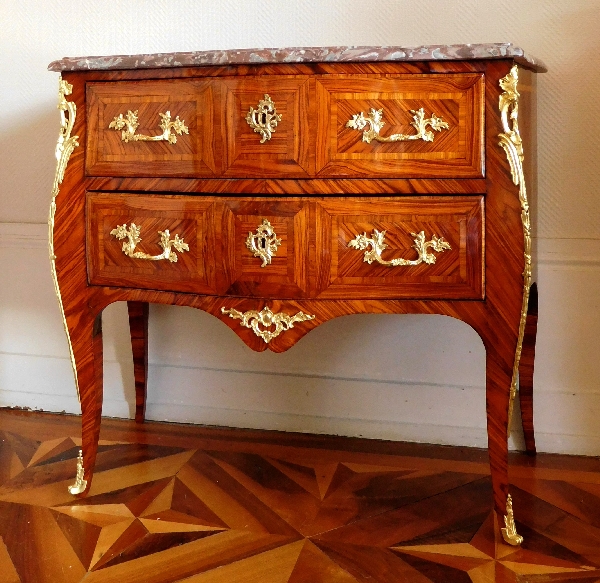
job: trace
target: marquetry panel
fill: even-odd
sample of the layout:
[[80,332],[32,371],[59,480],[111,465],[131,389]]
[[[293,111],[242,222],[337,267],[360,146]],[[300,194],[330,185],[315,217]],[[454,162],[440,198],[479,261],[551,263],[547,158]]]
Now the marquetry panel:
[[[309,148],[312,129],[309,124],[309,81],[305,78],[266,76],[254,78],[234,78],[223,80],[226,90],[227,169],[224,175],[244,177],[264,176],[279,177],[285,176],[308,177],[310,173]],[[281,117],[271,138],[261,144],[261,135],[253,130],[246,120],[250,108],[257,108],[259,101],[264,99],[265,95],[269,95]]]
[[[211,201],[182,196],[119,194],[92,192],[87,194],[87,250],[89,282],[94,285],[108,285],[206,293],[215,293],[215,266],[216,262],[214,240]],[[190,248],[181,252],[171,247],[177,258],[175,262],[167,259],[153,260],[131,257],[123,253],[123,245],[128,239],[120,240],[110,232],[118,226],[125,225],[129,228],[133,222],[140,230],[140,241],[135,250],[155,256],[164,252],[159,243],[161,239],[159,231],[169,230],[171,241],[177,234]]]
[[[402,75],[396,77],[336,75],[325,77],[317,77],[316,86],[318,113],[316,170],[320,176],[454,177],[473,178],[483,176],[484,87],[483,76],[478,74]],[[353,116],[362,112],[366,118],[371,109],[382,110],[384,125],[379,133],[383,138],[392,134],[415,135],[416,129],[412,126],[413,112],[424,108],[426,119],[434,114],[448,124],[448,129],[433,131],[434,141],[414,140],[385,143],[374,141],[370,143],[363,141],[363,132],[345,125]]]
[[73,474],[80,441],[77,417],[0,410],[0,580],[4,583],[101,583],[229,582],[294,583],[365,583],[560,582],[597,583],[600,576],[600,493],[598,459],[540,454],[539,461],[513,452],[513,495],[518,528],[526,537],[519,548],[504,545],[489,506],[491,488],[486,453],[480,450],[288,433],[209,428],[156,423],[140,426],[124,420],[104,419],[94,486],[86,499],[73,499],[64,487]]
[[[483,295],[483,197],[467,197],[417,197],[382,200],[378,199],[370,200],[328,199],[317,202],[323,261],[319,267],[319,280],[325,288],[319,298],[444,298],[481,299]],[[423,231],[427,242],[435,236],[443,238],[451,247],[439,252],[429,247],[426,252],[434,255],[436,262],[429,264],[424,261],[417,265],[384,265],[374,260],[370,265],[364,258],[373,245],[364,250],[354,248],[349,244],[359,235],[364,234],[370,238],[375,230],[385,232],[384,247],[380,255],[383,261],[398,259],[415,260],[419,258],[415,241],[416,235]]]
[[[228,282],[226,291],[227,295],[273,297],[305,297],[308,291],[309,249],[309,204],[307,200],[288,199],[284,202],[265,199],[224,199],[222,208],[223,216],[222,255],[226,258],[221,268]],[[281,241],[268,264],[263,267],[261,258],[255,256],[247,246],[246,241],[250,233],[255,233],[265,219],[271,224],[277,238]]]
[[[204,80],[165,80],[161,82],[148,81],[117,83],[87,83],[88,132],[86,156],[86,174],[101,176],[211,176],[216,173],[222,156],[222,141],[219,137],[219,120],[214,116],[213,105],[214,83]],[[108,127],[115,117],[121,115],[126,116],[128,111],[137,112],[139,126],[135,133],[150,136],[160,135],[161,113],[170,112],[172,121],[178,116],[187,126],[189,134],[176,135],[176,144],[166,141],[122,141],[121,131]]]

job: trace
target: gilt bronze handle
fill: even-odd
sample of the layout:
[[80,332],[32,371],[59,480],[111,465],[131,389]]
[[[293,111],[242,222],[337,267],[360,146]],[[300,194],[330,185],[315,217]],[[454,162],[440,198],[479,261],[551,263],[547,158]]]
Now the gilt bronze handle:
[[129,257],[134,258],[154,261],[165,260],[172,262],[177,262],[178,258],[177,254],[172,250],[172,246],[181,253],[185,251],[189,251],[189,247],[179,235],[175,234],[174,239],[171,239],[170,230],[158,231],[161,238],[159,244],[163,249],[163,253],[158,255],[152,255],[139,251],[135,251],[137,244],[141,242],[140,229],[133,221],[128,228],[126,224],[118,226],[109,233],[120,240],[126,239],[123,244],[122,249],[123,253]]
[[417,234],[410,233],[415,238],[413,248],[418,252],[418,259],[411,260],[400,258],[389,260],[384,260],[380,254],[389,246],[384,242],[386,231],[379,231],[375,228],[368,238],[366,232],[361,235],[357,235],[353,240],[348,243],[349,247],[365,251],[364,256],[364,262],[371,264],[375,262],[388,266],[414,266],[424,263],[431,265],[436,263],[436,256],[427,250],[430,248],[437,252],[441,252],[451,249],[451,245],[442,238],[434,235],[430,241],[426,241],[425,233],[422,231]]
[[176,144],[177,140],[176,135],[189,134],[188,128],[183,120],[180,120],[178,115],[172,122],[170,110],[159,114],[161,118],[160,127],[164,133],[153,136],[135,133],[139,125],[138,116],[138,110],[134,111],[128,110],[127,115],[118,114],[109,125],[109,128],[116,130],[122,130],[121,135],[122,142],[139,141],[166,141],[172,144]]
[[433,113],[430,118],[425,118],[425,113],[423,108],[416,110],[409,110],[413,115],[413,120],[410,124],[417,130],[417,134],[393,134],[386,137],[380,135],[381,128],[386,124],[382,120],[384,113],[383,109],[378,110],[371,108],[368,116],[366,118],[362,111],[358,114],[353,115],[352,119],[346,123],[346,127],[358,130],[363,130],[362,142],[371,143],[372,141],[385,142],[394,142],[418,140],[422,140],[428,142],[433,142],[435,136],[433,132],[427,129],[428,126],[434,130],[439,132],[443,129],[449,129],[449,124]]

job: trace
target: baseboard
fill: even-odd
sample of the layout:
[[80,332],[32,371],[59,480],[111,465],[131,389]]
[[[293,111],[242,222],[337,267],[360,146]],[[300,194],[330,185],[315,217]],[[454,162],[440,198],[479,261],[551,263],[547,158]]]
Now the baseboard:
[[555,453],[569,455],[576,455],[598,457],[600,454],[600,436],[580,435],[571,435],[541,432],[535,432],[537,452],[541,452]]
[[[550,265],[568,267],[600,268],[600,239],[567,239],[538,237],[533,239],[534,263],[541,265]],[[48,249],[48,226],[44,223],[0,223],[0,248],[41,249]]]
[[[278,375],[248,373],[268,396],[262,403],[254,399],[259,389],[246,386],[244,391],[235,391],[223,371],[213,378],[216,371],[186,368],[178,372],[169,367],[155,365],[150,368],[151,382],[147,406],[147,418],[153,420],[208,425],[362,437],[377,439],[458,445],[483,448],[487,446],[487,437],[483,415],[478,415],[477,425],[471,425],[470,413],[461,419],[462,423],[447,424],[444,419],[451,420],[452,406],[457,407],[465,400],[477,399],[482,401],[476,409],[483,411],[483,391],[473,387],[442,387],[430,384],[380,383],[378,388],[366,387],[360,382],[356,393],[349,392],[345,381],[326,378],[329,414],[321,415],[309,409],[318,406],[314,401],[315,392],[306,394],[303,376],[286,375],[285,399],[298,405],[300,397],[314,400],[306,406],[310,413],[298,414],[269,404],[269,383],[276,387],[280,382]],[[69,359],[0,354],[0,369],[6,374],[20,369],[20,387],[16,390],[0,389],[0,407],[25,407],[33,410],[79,414],[81,409],[72,382]],[[536,425],[541,428],[554,427],[554,433],[538,429],[536,436],[539,451],[569,454],[597,455],[600,450],[600,434],[575,434],[568,431],[573,425],[567,416],[557,416],[556,411],[568,411],[581,421],[600,408],[600,395],[588,395],[586,399],[577,399],[570,391],[557,391],[545,394],[536,400]],[[105,367],[105,393],[103,412],[104,417],[132,418],[134,414],[134,393],[124,395],[119,379],[122,367],[116,362],[106,362]],[[360,415],[360,394],[364,391],[373,400],[394,405],[394,411],[385,415],[379,408],[371,409],[369,418]],[[517,407],[509,449],[523,450]],[[419,415],[419,422],[411,422],[409,417],[418,414],[419,406],[409,402],[409,397],[428,403],[437,403],[437,408],[427,405],[431,415]],[[222,406],[211,405],[223,385],[229,388],[230,400]],[[179,389],[167,393],[159,388],[164,378],[170,378],[173,385]],[[247,378],[243,371],[229,371],[230,375]],[[581,423],[583,427],[595,427],[594,423]],[[345,415],[334,414],[342,409]],[[253,406],[244,404],[244,398]],[[316,395],[323,391],[317,387]]]
[[[195,424],[199,425],[274,430],[322,435],[336,435],[376,439],[487,448],[487,434],[485,428],[473,427],[461,427],[422,423],[388,422],[379,420],[347,419],[335,417],[309,416],[286,414],[276,414],[271,412],[224,409],[196,406],[192,407],[170,403],[148,403],[146,415],[148,420]],[[0,406],[26,408],[36,411],[58,412],[80,414],[79,403],[75,395],[53,395],[0,390]],[[600,436],[559,434],[537,431],[536,438],[538,452],[596,456],[600,450]],[[132,418],[132,403],[113,399],[104,399],[103,417]],[[523,441],[518,428],[509,439],[509,450],[523,451]]]

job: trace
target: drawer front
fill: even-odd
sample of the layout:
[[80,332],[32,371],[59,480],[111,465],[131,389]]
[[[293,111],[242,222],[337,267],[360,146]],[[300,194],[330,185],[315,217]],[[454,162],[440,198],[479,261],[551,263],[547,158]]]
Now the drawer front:
[[227,168],[224,175],[232,177],[247,177],[278,176],[309,177],[311,173],[309,151],[311,139],[311,129],[308,123],[309,82],[308,78],[266,76],[245,78],[221,79],[225,93],[225,104],[227,132]]
[[484,287],[483,254],[483,222],[484,202],[482,196],[375,198],[370,200],[289,198],[282,199],[153,195],[89,192],[87,196],[87,251],[89,284],[187,292],[226,296],[272,298],[374,299],[381,298],[482,299]]
[[217,294],[215,267],[221,259],[213,245],[215,240],[212,201],[188,196],[146,195],[88,192],[86,203],[86,251],[90,284],[148,289]]
[[234,296],[248,296],[272,298],[287,298],[308,297],[309,243],[309,231],[314,230],[309,225],[309,204],[307,200],[290,199],[285,201],[265,199],[223,199],[219,206],[222,213],[222,254],[226,258],[221,267],[227,282],[224,294]]
[[316,93],[318,113],[316,167],[318,176],[447,177],[477,178],[483,176],[484,112],[484,77],[478,74],[441,74],[437,75],[405,75],[394,77],[341,75],[316,78]]
[[483,230],[484,202],[481,196],[459,197],[441,197],[429,196],[382,200],[358,201],[333,199],[318,202],[316,214],[318,227],[317,256],[322,258],[317,277],[320,292],[317,297],[330,299],[391,298],[482,299],[484,287],[483,248]]
[[324,177],[391,177],[476,178],[484,176],[484,78],[478,74],[361,75],[224,77],[154,81],[91,82],[86,85],[88,124],[85,172],[91,176],[231,177],[236,178],[282,177],[297,178]]
[[88,127],[86,157],[86,174],[96,176],[213,176],[221,172],[216,161],[222,158],[222,140],[219,135],[220,129],[213,111],[213,84],[207,80],[174,80],[166,82],[155,81],[87,83],[87,99]]
[[87,196],[87,249],[89,281],[93,285],[106,285],[218,295],[274,298],[279,297],[308,297],[309,239],[309,202],[293,199],[284,202],[265,199],[223,198],[173,195],[148,195],[89,192]]

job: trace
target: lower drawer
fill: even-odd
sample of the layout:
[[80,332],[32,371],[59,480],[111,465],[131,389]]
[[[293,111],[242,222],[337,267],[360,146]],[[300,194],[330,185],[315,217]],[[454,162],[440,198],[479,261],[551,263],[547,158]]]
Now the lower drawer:
[[88,192],[86,203],[86,250],[89,284],[98,285],[174,291],[185,291],[203,294],[214,294],[218,293],[215,269],[219,258],[215,257],[211,244],[216,236],[212,231],[215,224],[212,201],[192,196],[147,195]]
[[278,200],[267,198],[228,198],[208,196],[88,192],[86,204],[86,235],[88,276],[89,284],[229,296],[277,298],[282,297],[309,297],[308,273],[309,253],[309,201],[300,199]]
[[484,200],[482,196],[446,197],[426,196],[420,197],[399,197],[393,200],[371,199],[367,200],[331,199],[317,203],[319,248],[323,259],[320,265],[318,298],[336,299],[349,298],[482,299],[484,292],[483,241]]
[[369,299],[385,298],[460,299],[482,299],[484,292],[483,246],[483,222],[484,200],[482,196],[427,196],[372,198],[293,198],[237,197],[87,192],[87,254],[89,282],[93,285],[128,287],[236,297],[276,298]]

